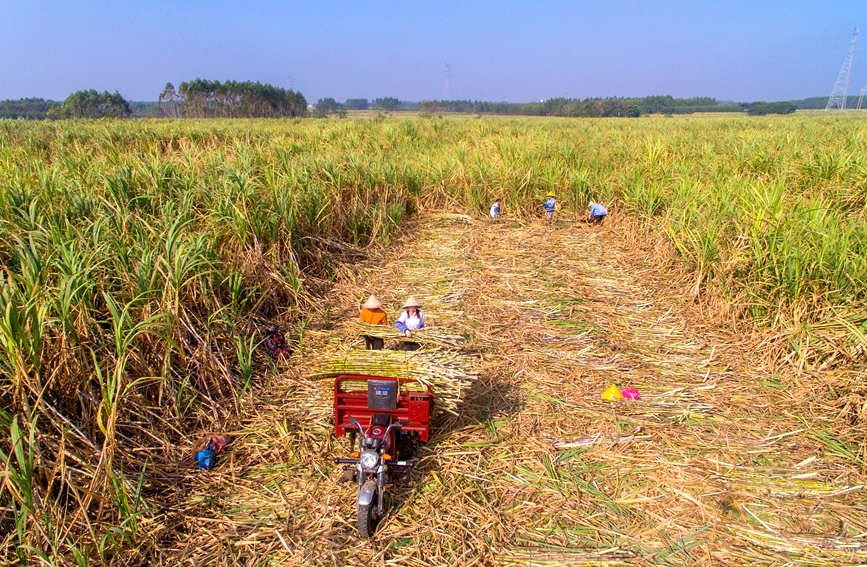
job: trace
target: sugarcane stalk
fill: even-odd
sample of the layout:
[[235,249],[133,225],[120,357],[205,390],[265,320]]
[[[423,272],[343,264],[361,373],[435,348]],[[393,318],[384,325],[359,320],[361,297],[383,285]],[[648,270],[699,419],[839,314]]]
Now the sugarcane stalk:
[[[411,340],[422,345],[445,347],[457,347],[466,343],[467,340],[465,336],[446,333],[436,329],[426,329],[413,330]],[[375,325],[359,322],[352,322],[350,325],[354,331],[361,335],[365,335],[378,338],[389,339],[405,339],[405,334],[394,327],[383,325]]]
[[455,415],[467,388],[478,378],[477,358],[468,354],[440,349],[429,349],[418,351],[377,351],[353,350],[326,354],[327,358],[313,365],[315,369],[309,376],[313,378],[329,378],[344,374],[362,374],[413,379],[431,389],[437,400],[436,409]]

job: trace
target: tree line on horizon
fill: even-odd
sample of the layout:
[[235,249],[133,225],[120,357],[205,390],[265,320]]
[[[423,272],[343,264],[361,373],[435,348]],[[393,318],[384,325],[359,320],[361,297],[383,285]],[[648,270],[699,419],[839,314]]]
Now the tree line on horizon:
[[578,117],[636,117],[649,114],[684,114],[702,112],[734,112],[755,115],[776,113],[785,114],[794,112],[798,107],[793,103],[787,102],[726,104],[709,97],[675,98],[669,95],[656,95],[639,98],[622,98],[618,97],[575,99],[562,97],[527,103],[494,102],[466,100],[424,100],[416,104],[402,102],[395,98],[389,97],[375,99],[372,104],[366,99],[348,99],[342,104],[331,98],[320,98],[314,109],[314,116],[325,116],[331,114],[345,115],[347,110],[364,110],[369,108],[388,111],[400,109],[417,110],[426,115],[439,112],[483,114]]
[[128,103],[116,90],[113,94],[106,91],[100,93],[93,89],[73,92],[61,105],[52,108],[47,111],[47,116],[51,118],[122,118],[129,117],[132,113]]
[[307,102],[302,93],[252,81],[214,81],[196,79],[189,82],[182,82],[176,90],[171,82],[167,83],[155,103],[126,101],[117,91],[100,93],[93,89],[75,91],[62,102],[33,97],[0,101],[0,118],[29,119],[91,118],[123,118],[133,116],[139,117],[206,118],[297,117],[307,115]]
[[[178,89],[168,82],[156,101],[127,101],[116,91],[99,93],[93,89],[77,91],[61,102],[37,97],[0,100],[0,118],[23,119],[157,117],[187,118],[230,117],[298,117],[308,115],[307,102],[302,93],[256,82],[216,81],[196,80],[179,84]],[[639,98],[623,98],[617,97],[577,99],[561,97],[537,102],[519,103],[464,100],[425,100],[418,102],[402,101],[395,97],[363,98],[350,98],[341,104],[331,97],[321,98],[313,108],[313,116],[342,115],[349,110],[418,111],[427,114],[443,112],[482,114],[595,117],[708,112],[745,112],[751,115],[774,113],[787,114],[799,109],[824,109],[828,97],[812,97],[798,100],[774,102],[724,103],[710,97],[675,98],[669,95],[656,95]],[[848,108],[857,108],[858,96],[848,96]]]
[[401,109],[415,109],[416,104],[404,102],[394,97],[380,97],[370,101],[365,98],[354,98],[348,99],[342,104],[338,102],[332,97],[319,98],[314,108],[314,116],[324,116],[330,114],[342,114],[349,110],[366,110],[371,109],[389,112]]
[[442,112],[509,114],[545,116],[578,117],[636,117],[649,114],[683,114],[701,112],[744,112],[744,106],[736,104],[720,104],[716,99],[709,97],[698,97],[678,99],[668,95],[656,95],[639,98],[627,98],[617,97],[576,99],[563,97],[553,98],[537,102],[523,103],[494,102],[463,100],[448,101],[436,100],[424,100],[419,105],[420,110],[427,113]]
[[253,81],[212,81],[198,78],[192,81],[182,82],[176,90],[171,82],[167,83],[158,99],[159,108],[166,116],[176,118],[246,118],[297,117],[307,115],[307,102],[304,96],[299,92]]

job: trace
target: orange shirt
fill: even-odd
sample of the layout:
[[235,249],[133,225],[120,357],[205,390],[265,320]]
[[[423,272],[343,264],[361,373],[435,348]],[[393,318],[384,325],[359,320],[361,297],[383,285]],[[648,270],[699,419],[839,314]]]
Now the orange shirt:
[[360,314],[360,322],[376,325],[387,325],[387,314],[381,309],[371,309],[363,308]]

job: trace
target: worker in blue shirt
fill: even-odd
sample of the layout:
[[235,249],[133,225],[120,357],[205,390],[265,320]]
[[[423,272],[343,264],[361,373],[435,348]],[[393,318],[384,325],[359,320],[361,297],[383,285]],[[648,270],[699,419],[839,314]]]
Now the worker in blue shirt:
[[591,202],[588,208],[588,222],[595,224],[602,223],[607,215],[607,210],[603,205],[599,203]]
[[540,206],[546,210],[546,220],[549,224],[552,222],[554,213],[556,206],[556,197],[552,194],[548,194],[545,202]]

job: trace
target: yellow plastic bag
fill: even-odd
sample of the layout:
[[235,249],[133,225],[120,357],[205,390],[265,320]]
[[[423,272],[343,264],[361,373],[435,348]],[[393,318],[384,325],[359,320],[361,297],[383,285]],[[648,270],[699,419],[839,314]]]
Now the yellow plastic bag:
[[616,385],[612,384],[601,394],[602,398],[608,400],[613,401],[624,398],[624,396]]

